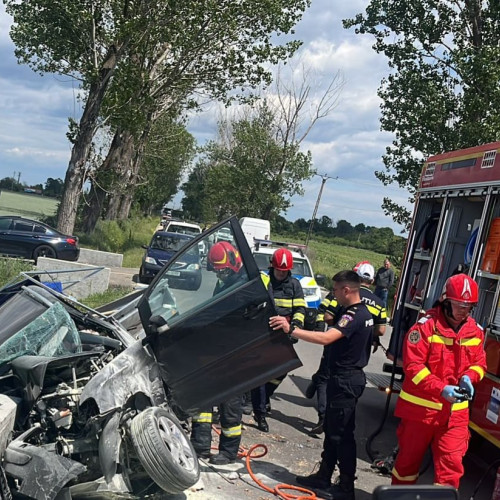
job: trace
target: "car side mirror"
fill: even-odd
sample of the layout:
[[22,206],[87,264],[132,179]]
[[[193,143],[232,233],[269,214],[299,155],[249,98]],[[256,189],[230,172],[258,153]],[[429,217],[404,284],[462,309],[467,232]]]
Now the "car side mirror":
[[316,274],[315,277],[315,279],[318,285],[324,287],[326,282],[326,276],[321,274]]

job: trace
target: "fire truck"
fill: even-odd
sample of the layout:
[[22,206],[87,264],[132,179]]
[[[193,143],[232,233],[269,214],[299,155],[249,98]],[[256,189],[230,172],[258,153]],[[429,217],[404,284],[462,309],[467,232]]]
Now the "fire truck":
[[500,449],[500,213],[500,141],[483,145],[436,155],[429,158],[424,164],[416,197],[414,212],[391,321],[393,328],[388,353],[395,367],[400,363],[402,341],[407,331],[435,302],[440,297],[446,279],[454,273],[464,272],[474,278],[479,286],[479,301],[472,314],[485,331],[485,348],[487,356],[487,373],[476,389],[475,397],[471,406],[470,427]]

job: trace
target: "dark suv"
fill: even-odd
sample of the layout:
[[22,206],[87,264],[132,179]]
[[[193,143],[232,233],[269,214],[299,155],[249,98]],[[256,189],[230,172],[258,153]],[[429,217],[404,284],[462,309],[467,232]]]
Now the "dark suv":
[[20,257],[37,261],[38,257],[46,257],[71,261],[77,261],[79,257],[80,251],[77,237],[63,234],[51,227],[41,222],[17,216],[0,216],[0,254],[11,256]]

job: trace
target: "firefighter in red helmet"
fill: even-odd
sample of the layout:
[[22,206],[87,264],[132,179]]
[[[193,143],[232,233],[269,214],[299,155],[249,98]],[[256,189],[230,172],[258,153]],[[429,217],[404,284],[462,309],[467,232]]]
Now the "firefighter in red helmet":
[[[268,273],[262,272],[261,277],[270,294],[273,298],[278,315],[286,317],[289,323],[295,327],[303,328],[305,316],[306,305],[302,286],[296,278],[292,277],[293,259],[292,253],[287,248],[279,248],[273,253]],[[253,390],[251,394],[254,416],[258,429],[268,433],[269,429],[265,416],[270,409],[270,398],[287,374],[285,374]]]
[[[220,417],[221,431],[219,442],[218,454],[211,455],[211,432],[213,412],[212,407],[192,417],[191,441],[197,454],[201,458],[209,458],[209,462],[216,465],[224,465],[235,462],[241,440],[242,399],[240,395],[218,404],[218,408]],[[217,243],[212,246],[207,256],[208,268],[216,272],[218,279],[214,291],[214,295],[221,293],[238,281],[248,279],[239,252],[230,242],[223,241]]]
[[392,484],[410,485],[416,483],[424,454],[430,445],[434,463],[434,483],[458,488],[460,479],[464,472],[462,460],[467,450],[469,438],[468,422],[469,418],[468,402],[474,394],[474,385],[484,377],[486,366],[483,329],[470,316],[471,310],[478,300],[478,287],[475,281],[465,274],[457,274],[447,279],[439,302],[408,331],[403,346],[403,367],[405,376],[394,414],[401,419],[397,432],[399,445],[399,450],[392,473]]

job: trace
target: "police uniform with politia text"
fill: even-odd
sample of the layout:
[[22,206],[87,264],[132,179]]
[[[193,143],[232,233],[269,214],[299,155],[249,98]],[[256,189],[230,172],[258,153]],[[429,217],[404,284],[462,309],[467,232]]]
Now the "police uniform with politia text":
[[321,467],[328,471],[331,476],[338,462],[342,465],[342,475],[354,480],[356,465],[356,444],[354,436],[356,405],[365,388],[366,380],[363,368],[368,364],[372,342],[373,326],[373,318],[364,303],[357,303],[341,310],[337,316],[337,322],[333,327],[343,334],[342,338],[330,345],[328,355],[330,375],[327,388],[327,397],[328,405],[324,421],[325,439]]

